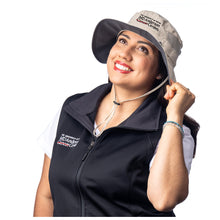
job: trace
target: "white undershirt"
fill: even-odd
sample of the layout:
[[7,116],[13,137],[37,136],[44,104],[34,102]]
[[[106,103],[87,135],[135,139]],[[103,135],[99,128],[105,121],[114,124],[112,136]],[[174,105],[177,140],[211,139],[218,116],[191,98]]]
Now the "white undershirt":
[[[61,108],[57,113],[53,119],[49,124],[45,130],[40,136],[37,141],[38,141],[39,146],[43,149],[44,153],[51,159],[53,147],[56,136],[57,128],[61,110]],[[183,142],[183,147],[184,159],[186,167],[188,171],[188,173],[190,172],[192,160],[193,159],[194,145],[195,147],[194,141],[189,128],[184,125],[183,126],[184,133]],[[157,149],[158,148],[156,148],[154,156],[151,161],[149,166],[149,170],[151,168]]]

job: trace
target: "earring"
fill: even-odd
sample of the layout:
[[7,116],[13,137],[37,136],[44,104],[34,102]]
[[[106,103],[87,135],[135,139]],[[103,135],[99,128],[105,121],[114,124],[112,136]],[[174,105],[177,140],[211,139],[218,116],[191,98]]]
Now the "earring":
[[161,74],[159,73],[156,77],[157,80],[161,80],[162,78]]

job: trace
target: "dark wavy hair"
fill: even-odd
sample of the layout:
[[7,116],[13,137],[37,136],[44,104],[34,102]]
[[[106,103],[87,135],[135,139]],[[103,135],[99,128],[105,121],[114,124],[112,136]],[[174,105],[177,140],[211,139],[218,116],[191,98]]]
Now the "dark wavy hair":
[[[190,117],[185,114],[184,117],[183,124],[189,128],[190,128],[192,137],[193,137],[195,144],[194,153],[194,157],[195,157],[197,141],[197,135],[200,128],[200,126],[194,119]],[[167,76],[167,70],[165,65],[162,59],[162,57],[160,53],[159,56],[159,72],[161,75],[161,79],[156,81],[154,86],[158,85],[163,81],[164,81]],[[170,84],[168,82],[164,84],[159,90],[157,98],[160,104],[165,108],[166,108],[168,104],[168,100],[165,99],[164,96],[166,92],[166,85]]]

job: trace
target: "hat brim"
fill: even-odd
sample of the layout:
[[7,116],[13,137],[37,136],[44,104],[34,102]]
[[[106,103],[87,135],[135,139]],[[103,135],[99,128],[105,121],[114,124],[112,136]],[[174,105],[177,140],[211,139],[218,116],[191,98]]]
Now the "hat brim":
[[168,65],[167,58],[165,53],[159,42],[148,32],[144,30],[126,23],[117,20],[111,19],[105,19],[101,21],[97,24],[97,25],[94,32],[92,42],[92,48],[94,55],[98,61],[102,63],[106,63],[110,51],[112,47],[115,43],[117,39],[118,33],[123,30],[128,30],[136,33],[150,41],[160,52],[162,56],[165,65],[169,76],[169,79],[171,79],[175,82],[175,76],[172,68],[169,68]]

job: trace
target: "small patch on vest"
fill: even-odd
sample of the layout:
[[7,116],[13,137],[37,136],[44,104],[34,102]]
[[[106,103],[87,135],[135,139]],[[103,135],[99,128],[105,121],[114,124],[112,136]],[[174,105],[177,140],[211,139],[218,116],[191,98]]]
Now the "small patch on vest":
[[80,138],[73,137],[65,134],[62,134],[58,141],[57,142],[58,145],[61,145],[66,147],[75,148],[79,142],[80,140]]

